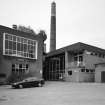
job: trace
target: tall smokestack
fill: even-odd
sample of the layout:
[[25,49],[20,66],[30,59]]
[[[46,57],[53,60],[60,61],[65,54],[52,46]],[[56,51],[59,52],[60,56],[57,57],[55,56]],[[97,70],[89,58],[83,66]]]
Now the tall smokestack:
[[57,3],[53,2],[51,4],[51,24],[50,28],[51,26],[50,33],[50,52],[56,50],[56,4]]

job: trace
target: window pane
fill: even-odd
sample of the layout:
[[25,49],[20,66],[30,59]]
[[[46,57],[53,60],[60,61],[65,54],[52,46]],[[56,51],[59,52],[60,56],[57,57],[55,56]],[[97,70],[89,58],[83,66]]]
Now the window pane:
[[26,43],[27,45],[27,39],[24,38],[23,43]]
[[29,54],[27,52],[26,55],[27,59],[29,56]]
[[9,54],[8,50],[5,50],[5,54],[8,55]]
[[27,44],[24,44],[23,47],[24,47],[23,50],[25,52],[27,52]]
[[16,41],[16,36],[13,36],[13,41]]
[[30,45],[29,53],[33,53],[33,47],[34,46]]
[[20,51],[17,51],[17,54],[20,58],[21,56],[22,55]]
[[9,50],[9,55],[12,55],[12,50]]
[[28,50],[29,54],[31,51],[31,47],[32,46],[28,45]]
[[85,72],[85,69],[81,69],[81,72]]
[[13,50],[12,49],[12,41],[9,41],[9,49]]
[[12,54],[13,56],[13,53],[15,57],[16,55],[16,51],[13,51]]
[[16,69],[15,68],[15,64],[12,64],[12,68]]
[[24,57],[27,57],[27,53],[24,53]]
[[28,44],[31,44],[31,40],[28,40]]
[[35,54],[33,54],[33,58],[36,58]]
[[21,44],[21,51],[25,51],[23,50],[24,48],[24,44]]
[[72,75],[72,71],[68,71],[68,74],[71,75]]
[[16,42],[13,42],[13,50],[16,50]]
[[24,43],[24,38],[21,38],[21,43]]
[[9,35],[9,40],[12,40],[12,35]]
[[34,43],[32,40],[31,42],[32,46]]
[[34,44],[35,47],[36,45],[36,41],[35,40],[33,44]]
[[79,56],[79,61],[83,61],[83,56]]
[[9,40],[7,39],[9,39],[9,35],[7,34],[5,34],[5,39]]
[[28,64],[26,64],[26,68],[28,68]]
[[74,57],[74,61],[77,61],[78,59],[78,57]]
[[33,53],[36,53],[36,50],[34,45],[33,48]]
[[17,43],[17,51],[21,51],[21,43]]
[[29,53],[29,57],[32,58],[33,58],[33,54],[31,53]]
[[5,40],[5,49],[8,49],[8,40]]
[[21,38],[19,37],[17,37],[17,42],[21,42]]

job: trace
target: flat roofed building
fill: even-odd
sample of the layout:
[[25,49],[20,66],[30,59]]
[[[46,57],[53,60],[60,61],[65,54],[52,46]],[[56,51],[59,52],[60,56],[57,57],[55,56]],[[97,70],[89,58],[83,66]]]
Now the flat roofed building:
[[44,46],[44,41],[46,38],[46,36],[42,33],[36,34],[34,35],[30,33],[24,32],[18,30],[3,26],[0,25],[0,83],[7,83],[21,80],[26,77],[31,76],[35,76],[41,78],[42,78],[42,67]]
[[74,82],[93,82],[95,78],[95,66],[94,64],[101,62],[105,62],[105,50],[102,49],[97,47],[86,44],[79,42],[74,44],[73,44],[69,46],[64,47],[49,53],[46,56],[44,64],[44,70],[43,75],[46,81],[47,80],[62,80]]

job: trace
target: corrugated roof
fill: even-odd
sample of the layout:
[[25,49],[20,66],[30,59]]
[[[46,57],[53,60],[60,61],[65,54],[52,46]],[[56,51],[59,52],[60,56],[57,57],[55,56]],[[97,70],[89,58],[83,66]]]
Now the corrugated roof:
[[84,43],[78,42],[79,43],[75,43],[71,45],[58,49],[54,51],[48,53],[47,56],[51,56],[63,53],[66,51],[72,51],[70,52],[74,51],[78,52],[79,51],[85,50],[90,51],[96,53],[105,54],[105,49],[103,49],[90,45]]

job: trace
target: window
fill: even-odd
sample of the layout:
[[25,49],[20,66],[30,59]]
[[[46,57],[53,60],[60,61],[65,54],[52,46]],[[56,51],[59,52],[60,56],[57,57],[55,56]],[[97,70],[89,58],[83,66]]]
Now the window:
[[86,72],[89,72],[89,69],[86,69]]
[[103,58],[105,58],[105,55],[103,55]]
[[83,55],[75,55],[74,57],[74,61],[78,61],[82,62],[83,60]]
[[74,58],[74,61],[78,61],[78,57],[76,55]]
[[22,37],[21,37],[14,35],[6,33],[4,33],[3,40],[3,53],[4,55],[15,56],[20,57],[33,59],[37,59],[37,41],[29,39]]
[[89,69],[83,68],[82,67],[81,72],[93,73],[96,71],[93,69]]
[[83,60],[83,56],[79,56],[79,61],[82,62]]
[[94,69],[90,69],[90,72],[93,73],[96,71]]
[[72,75],[72,71],[68,71],[68,75]]
[[81,72],[85,72],[85,69],[81,69]]
[[6,76],[6,74],[2,73],[0,73],[0,78],[5,78]]
[[23,74],[27,72],[28,69],[29,71],[29,65],[27,64],[12,64],[12,73],[19,74]]

